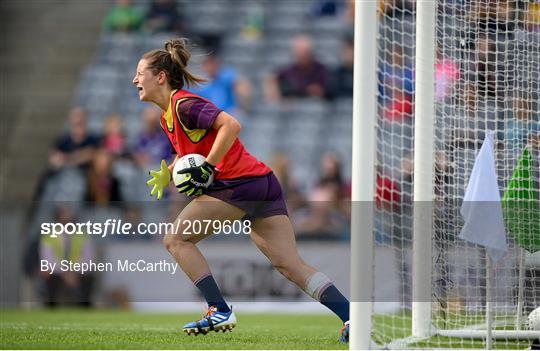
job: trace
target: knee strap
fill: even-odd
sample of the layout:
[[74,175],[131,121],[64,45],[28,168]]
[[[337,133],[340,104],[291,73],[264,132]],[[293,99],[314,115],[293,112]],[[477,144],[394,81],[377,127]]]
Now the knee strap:
[[313,298],[319,301],[320,299],[320,294],[329,286],[333,284],[331,280],[324,274],[320,272],[316,272],[309,278],[305,287],[304,291]]

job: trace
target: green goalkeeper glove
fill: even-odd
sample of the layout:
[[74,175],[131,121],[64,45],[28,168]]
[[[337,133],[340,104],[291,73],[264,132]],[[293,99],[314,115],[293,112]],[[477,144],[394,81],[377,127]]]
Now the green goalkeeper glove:
[[164,190],[168,185],[171,180],[171,174],[169,170],[165,160],[161,160],[161,169],[158,171],[151,171],[149,172],[151,179],[147,181],[147,186],[153,186],[150,195],[153,196],[157,193],[157,199],[159,200],[162,198]]

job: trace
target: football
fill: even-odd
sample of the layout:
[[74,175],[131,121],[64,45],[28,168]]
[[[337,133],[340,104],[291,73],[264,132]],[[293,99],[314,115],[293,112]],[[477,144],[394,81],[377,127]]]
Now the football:
[[[189,179],[189,175],[185,174],[179,174],[179,172],[185,169],[199,166],[204,163],[206,158],[202,155],[198,154],[188,154],[181,157],[176,163],[173,169],[173,176],[172,174],[173,182],[177,188]],[[208,181],[207,184],[211,184],[213,180],[213,174]]]

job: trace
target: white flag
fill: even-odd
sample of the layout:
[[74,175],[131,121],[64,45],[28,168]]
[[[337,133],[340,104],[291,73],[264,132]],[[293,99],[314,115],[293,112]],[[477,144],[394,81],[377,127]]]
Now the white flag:
[[486,135],[484,142],[476,158],[460,211],[465,223],[459,236],[462,239],[485,247],[493,262],[495,262],[505,256],[508,250],[506,239],[506,234],[499,190],[495,166],[494,149],[494,133],[490,130]]

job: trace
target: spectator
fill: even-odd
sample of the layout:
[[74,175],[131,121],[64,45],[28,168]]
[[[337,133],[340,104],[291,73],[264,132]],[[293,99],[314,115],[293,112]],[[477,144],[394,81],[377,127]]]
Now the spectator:
[[459,80],[460,73],[458,64],[451,59],[443,56],[443,55],[440,49],[438,49],[437,52],[436,74],[435,85],[436,98],[439,103],[443,103],[452,97],[455,83]]
[[343,30],[343,34],[353,42],[354,40],[354,20],[355,4],[355,0],[347,0],[343,3],[344,9],[341,18],[341,22],[342,20],[344,26]]
[[345,21],[349,28],[349,32],[354,32],[354,28],[355,6],[355,0],[348,0],[346,3],[345,17]]
[[292,39],[291,48],[294,58],[294,62],[278,71],[276,75],[269,77],[265,83],[265,92],[267,100],[271,102],[277,102],[281,97],[290,98],[300,98],[309,97],[324,98],[328,97],[329,74],[327,68],[314,57],[313,50],[313,44],[311,38],[305,35],[298,35]]
[[[79,274],[73,271],[66,271],[64,272],[59,269],[60,261],[67,260],[76,263],[87,263],[91,261],[94,255],[94,251],[90,241],[86,234],[75,234],[55,233],[58,237],[53,237],[50,235],[40,235],[39,256],[41,260],[45,260],[51,264],[56,264],[52,273],[44,271],[40,272],[45,284],[45,302],[47,306],[53,307],[62,302],[69,304],[77,304],[83,306],[91,306],[91,294],[93,285],[94,277],[92,273]],[[72,223],[76,221],[75,215],[70,207],[66,206],[59,206],[56,210],[54,222],[63,224]]]
[[476,85],[472,82],[466,82],[463,89],[464,90],[462,99],[464,100],[464,104],[463,108],[466,110],[462,113],[472,119],[475,118],[478,111],[478,102],[479,96]]
[[109,32],[132,32],[141,29],[143,22],[143,14],[137,8],[133,7],[130,0],[115,0],[115,4],[106,15],[104,25],[105,30]]
[[202,70],[209,81],[189,90],[199,95],[214,102],[217,107],[232,114],[244,112],[249,110],[251,102],[251,86],[248,80],[242,77],[232,68],[222,64],[220,59],[214,51],[204,57],[202,64]]
[[331,152],[327,152],[322,155],[320,162],[320,177],[318,181],[318,187],[328,187],[334,191],[334,196],[336,200],[340,200],[344,197],[345,193],[345,183],[342,175],[341,164],[338,157],[335,153]]
[[353,74],[354,54],[353,41],[347,39],[344,43],[343,50],[342,48],[341,62],[334,72],[333,77],[333,89],[332,94],[337,97],[352,97],[353,93],[353,84],[354,86]]
[[149,10],[145,17],[144,26],[144,30],[149,33],[170,32],[183,32],[183,25],[182,20],[177,10],[177,6],[173,0],[152,0]]
[[408,15],[412,15],[414,11],[415,1],[409,0],[379,0],[379,9],[381,14],[385,16],[391,17],[395,17],[397,18],[402,17],[407,14]]
[[299,189],[299,185],[293,177],[292,178],[290,167],[290,158],[285,153],[277,152],[272,157],[270,163],[274,173],[278,179],[281,185],[286,198],[289,211],[294,211],[298,208],[304,206],[305,200]]
[[100,142],[98,138],[88,133],[85,110],[80,107],[75,107],[70,111],[69,118],[69,132],[62,136],[57,140],[50,153],[49,158],[51,167],[56,170],[66,166],[78,166],[84,168],[88,165],[93,156],[93,152]]
[[493,102],[484,100],[485,94],[479,94],[477,82],[469,81],[464,83],[459,92],[460,101],[452,112],[452,127],[450,131],[451,137],[457,146],[472,149],[479,147],[484,139],[486,130],[496,130],[500,128],[504,129],[503,121],[497,117],[497,112],[493,110]]
[[522,2],[517,5],[517,12],[515,21],[521,24],[516,26],[515,37],[517,42],[526,45],[537,45],[540,41],[540,24],[540,2]]
[[376,188],[375,203],[377,208],[381,210],[385,210],[390,211],[399,209],[399,204],[401,200],[401,192],[399,184],[393,180],[389,177],[382,175],[378,175],[377,178]]
[[[49,154],[49,164],[47,169],[40,176],[33,195],[35,201],[38,201],[42,196],[46,196],[47,188],[56,181],[63,182],[62,177],[66,176],[71,180],[75,180],[75,182],[70,182],[70,186],[79,183],[73,176],[77,177],[82,172],[86,170],[93,156],[94,150],[99,144],[99,139],[87,132],[86,113],[84,109],[80,107],[71,108],[69,115],[69,131],[57,139],[51,148]],[[70,200],[77,198],[78,193],[71,187],[64,186],[65,193],[55,192],[60,196],[69,195]],[[84,183],[82,175],[80,184]],[[71,167],[76,167],[76,169],[71,169]]]
[[117,114],[112,114],[105,120],[104,136],[102,140],[102,147],[110,153],[115,156],[123,155],[126,151],[126,139],[123,133],[122,128],[122,117]]
[[414,74],[413,70],[406,61],[401,47],[396,47],[392,53],[389,62],[382,62],[379,68],[379,102],[383,108],[383,117],[389,121],[403,122],[407,118],[411,118],[413,108],[412,103],[414,87]]
[[322,17],[331,16],[336,16],[340,9],[344,4],[340,1],[334,0],[316,0],[312,6],[312,11],[313,15]]
[[408,62],[406,62],[403,50],[400,46],[396,46],[392,52],[390,58],[380,62],[378,75],[379,83],[379,95],[386,102],[390,99],[394,98],[396,94],[403,93],[408,95],[412,95],[414,88],[414,73],[412,68]]
[[145,125],[145,129],[138,137],[135,148],[134,156],[137,164],[144,169],[152,169],[157,167],[160,163],[162,159],[169,160],[171,156],[171,146],[169,141],[163,132],[160,127],[161,110],[153,106],[149,106],[143,110],[143,117]]
[[242,33],[244,37],[248,40],[257,41],[263,36],[264,26],[265,17],[264,8],[261,3],[257,2],[251,2],[246,10],[245,20],[244,18],[245,23],[242,29]]
[[[377,210],[374,220],[375,234],[375,241],[380,244],[389,244],[396,239],[400,240],[400,237],[394,235],[394,231],[399,224],[401,219],[399,215],[401,198],[401,192],[399,184],[394,180],[387,176],[377,173],[375,199],[375,203]],[[400,235],[407,235],[403,231]]]
[[540,111],[539,107],[540,103],[536,100],[526,96],[522,93],[515,98],[513,111],[510,115],[509,120],[506,125],[504,138],[509,153],[515,158],[519,157],[527,145],[532,145],[531,150],[535,148],[537,149],[540,144]]
[[527,30],[531,32],[540,32],[540,3],[536,2],[536,3],[532,2],[528,3],[528,8],[525,13],[526,13],[526,22]]
[[[454,186],[454,180],[452,176],[453,172],[452,163],[448,159],[448,155],[443,151],[438,151],[435,155],[435,185],[434,189],[436,202],[435,204],[438,205],[441,203],[448,202],[450,199],[445,198],[445,195],[451,192],[451,187]],[[409,159],[410,166],[409,179],[409,183],[413,182],[412,181],[412,160]],[[412,197],[413,196],[409,195],[409,202],[412,202]]]
[[310,199],[309,207],[296,211],[293,215],[296,230],[298,238],[323,239],[340,239],[345,236],[348,223],[347,219],[338,209],[336,205],[337,200],[335,190],[331,183],[320,185],[312,192]]
[[[500,1],[494,6],[486,6],[478,2],[471,2],[469,11],[467,11],[470,24],[475,26],[478,30],[472,32],[483,32],[505,36],[510,35],[514,32],[516,10],[515,5],[519,2],[515,1]],[[474,33],[469,34],[474,35]]]
[[88,171],[88,186],[86,200],[102,205],[106,205],[114,201],[121,201],[120,187],[118,179],[112,174],[112,156],[104,149],[98,149],[95,154],[90,168]]
[[[468,69],[470,73],[470,79],[476,82],[476,89],[481,96],[494,97],[497,95],[498,72],[504,72],[504,68],[498,69],[497,58],[497,51],[494,42],[487,33],[481,33],[476,42],[475,50],[470,53],[472,55],[468,61],[469,65]],[[500,93],[504,94],[504,90]]]
[[344,200],[347,196],[340,163],[336,154],[332,152],[325,152],[320,159],[319,179],[309,198],[309,206],[298,209],[293,213],[294,222],[299,236],[303,236],[307,238],[332,239],[341,238],[346,235],[347,223],[347,215],[350,210]]

